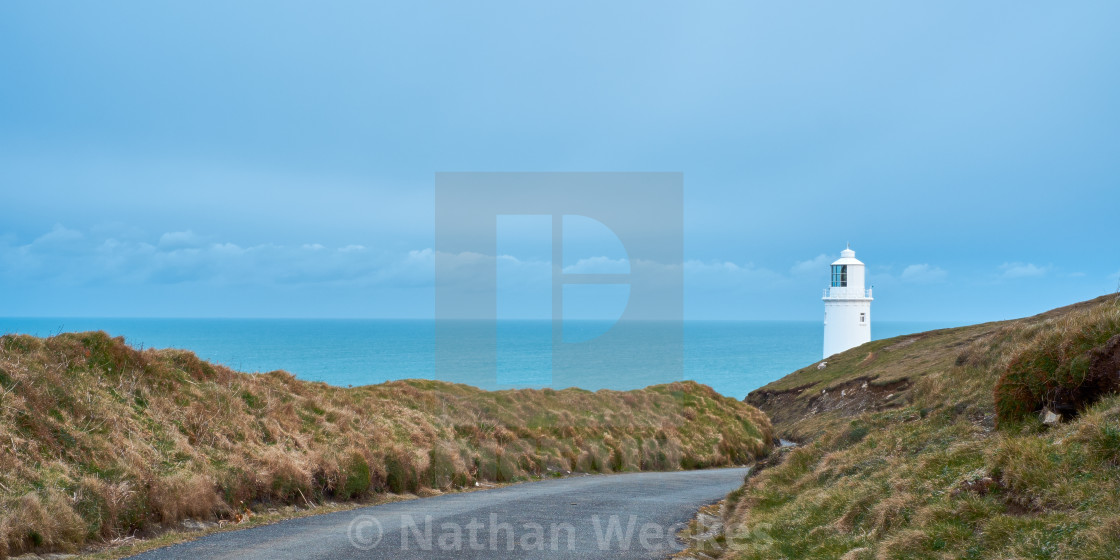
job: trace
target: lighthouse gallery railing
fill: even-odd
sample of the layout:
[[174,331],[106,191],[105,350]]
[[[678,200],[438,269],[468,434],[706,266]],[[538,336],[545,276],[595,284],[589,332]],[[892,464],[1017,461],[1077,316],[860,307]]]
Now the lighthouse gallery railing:
[[872,298],[872,289],[863,290],[859,289],[843,287],[832,287],[823,289],[823,298],[830,299],[841,299]]

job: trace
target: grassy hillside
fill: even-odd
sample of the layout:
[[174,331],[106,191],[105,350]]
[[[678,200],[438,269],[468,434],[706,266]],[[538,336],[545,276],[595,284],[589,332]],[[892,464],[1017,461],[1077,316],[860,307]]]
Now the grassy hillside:
[[[936,331],[870,343],[830,358],[825,369],[813,365],[752,393],[747,399],[771,415],[778,433],[803,441],[802,446],[775,454],[726,501],[723,513],[725,532],[718,542],[725,558],[850,559],[954,558],[1111,559],[1120,557],[1120,398],[1113,393],[1120,379],[1120,300],[1107,296],[1026,319]],[[1038,417],[1049,410],[1065,420],[1048,427]]]
[[25,551],[74,550],[84,543],[144,532],[188,518],[228,518],[250,508],[325,500],[362,500],[378,493],[403,493],[468,486],[480,480],[509,481],[570,471],[596,472],[686,469],[747,463],[767,452],[773,437],[769,421],[755,408],[688,381],[633,391],[519,390],[488,392],[466,386],[430,381],[403,381],[356,388],[340,388],[297,380],[288,373],[245,374],[204,362],[189,352],[173,350],[136,350],[102,333],[78,333],[47,338],[0,336],[0,557]]

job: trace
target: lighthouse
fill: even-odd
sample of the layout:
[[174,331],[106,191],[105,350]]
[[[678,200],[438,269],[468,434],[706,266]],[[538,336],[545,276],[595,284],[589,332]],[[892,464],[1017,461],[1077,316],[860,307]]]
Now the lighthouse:
[[841,258],[831,263],[831,279],[830,286],[824,290],[823,299],[825,307],[823,352],[824,358],[870,341],[870,308],[872,299],[872,289],[865,289],[865,264],[855,258],[855,251],[851,250],[850,245],[841,252]]

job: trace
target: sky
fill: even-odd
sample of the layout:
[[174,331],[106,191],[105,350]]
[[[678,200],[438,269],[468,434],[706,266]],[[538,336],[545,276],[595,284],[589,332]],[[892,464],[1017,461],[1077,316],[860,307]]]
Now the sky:
[[[437,171],[664,171],[684,174],[684,314],[689,319],[821,319],[829,264],[849,242],[868,267],[876,320],[977,322],[1022,316],[1116,291],[1120,280],[1120,71],[1120,4],[1113,2],[816,2],[310,3],[270,2],[113,2],[54,4],[14,1],[0,6],[0,317],[431,317],[433,313],[434,182]],[[508,267],[540,268],[540,262],[505,255]]]

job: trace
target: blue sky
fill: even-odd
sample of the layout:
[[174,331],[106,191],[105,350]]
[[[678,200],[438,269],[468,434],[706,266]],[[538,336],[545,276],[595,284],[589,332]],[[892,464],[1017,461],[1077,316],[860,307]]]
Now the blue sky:
[[0,316],[428,317],[432,315],[433,184],[435,171],[683,171],[687,318],[820,319],[828,265],[849,240],[868,266],[879,320],[981,321],[1026,315],[1116,290],[1120,275],[1117,210],[1120,206],[1120,123],[1120,4],[1115,2],[745,3],[334,3],[195,2],[0,3]]

